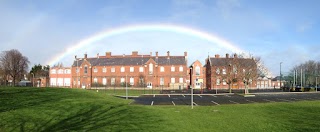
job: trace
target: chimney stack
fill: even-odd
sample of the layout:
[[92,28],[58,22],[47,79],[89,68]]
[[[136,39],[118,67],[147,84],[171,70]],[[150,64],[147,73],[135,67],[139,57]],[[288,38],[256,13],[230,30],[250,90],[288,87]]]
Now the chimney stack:
[[138,56],[138,51],[132,51],[132,57],[134,57]]
[[215,54],[215,58],[220,58],[220,55],[219,54]]
[[187,56],[187,52],[185,50],[184,54],[185,58]]
[[152,56],[152,52],[150,52],[150,56]]
[[106,52],[106,58],[111,58],[111,52]]
[[170,55],[170,51],[167,51],[167,57],[171,56]]
[[158,57],[158,50],[156,53],[156,57]]
[[227,52],[226,57],[227,58],[229,58],[229,54]]
[[97,53],[97,58],[99,58],[99,53]]
[[234,54],[234,58],[237,58],[238,57],[236,53]]
[[87,53],[84,54],[84,59],[87,59]]

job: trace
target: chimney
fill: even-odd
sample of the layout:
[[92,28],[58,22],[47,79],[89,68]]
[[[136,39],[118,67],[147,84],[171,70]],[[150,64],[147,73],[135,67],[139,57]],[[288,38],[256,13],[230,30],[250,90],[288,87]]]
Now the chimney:
[[84,54],[84,59],[88,58],[87,57],[87,53]]
[[184,55],[186,58],[187,56],[187,52],[185,50]]
[[138,51],[132,51],[132,56],[134,57],[138,56]]
[[111,52],[106,52],[106,58],[111,58]]
[[234,58],[237,58],[238,57],[236,53],[234,54]]
[[97,58],[99,58],[99,53],[97,53]]
[[158,52],[156,52],[156,57],[158,57]]
[[219,54],[215,54],[215,58],[220,58],[220,55]]
[[150,52],[150,56],[152,56],[152,52]]
[[170,51],[167,51],[167,57],[171,56],[170,55]]
[[229,58],[229,54],[227,52],[226,57],[227,58]]

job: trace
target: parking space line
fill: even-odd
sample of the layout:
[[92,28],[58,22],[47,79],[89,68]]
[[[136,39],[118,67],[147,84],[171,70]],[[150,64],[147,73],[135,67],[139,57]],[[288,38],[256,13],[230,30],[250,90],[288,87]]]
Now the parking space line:
[[230,100],[229,101],[229,102],[237,104],[238,104],[240,103]]
[[169,99],[170,97],[170,95],[168,94]]
[[182,94],[183,98],[184,97],[186,96]]
[[256,102],[249,100],[246,99],[247,102],[256,103]]
[[226,95],[224,96],[229,97],[230,97],[232,96]]
[[194,102],[193,103],[193,104],[197,106],[199,105]]
[[262,100],[270,102],[274,102],[276,101],[272,101],[267,99],[262,99]]
[[210,101],[213,103],[217,105],[221,105],[220,104],[214,101]]
[[154,102],[154,101],[152,101],[151,104],[152,107]]
[[154,93],[153,97],[157,96],[155,95]]
[[217,98],[217,96],[211,95],[212,96],[216,98]]
[[201,95],[197,95],[201,98],[203,97]]
[[175,107],[175,104],[172,100],[172,103]]

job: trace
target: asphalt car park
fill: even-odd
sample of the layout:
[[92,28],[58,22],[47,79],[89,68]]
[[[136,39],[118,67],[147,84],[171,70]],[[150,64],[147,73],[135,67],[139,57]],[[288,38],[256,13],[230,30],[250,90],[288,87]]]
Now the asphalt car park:
[[[237,94],[195,94],[193,95],[194,105],[205,106],[219,105],[234,104],[240,104],[257,103],[261,103],[284,102],[290,102],[305,101],[320,100],[320,92],[318,93],[277,93],[267,94],[269,93],[263,94],[265,93],[254,94],[254,96],[245,97],[245,96]],[[133,99],[136,100],[131,104],[153,105],[190,105],[191,103],[191,95],[189,94],[155,94],[151,95],[143,95]]]

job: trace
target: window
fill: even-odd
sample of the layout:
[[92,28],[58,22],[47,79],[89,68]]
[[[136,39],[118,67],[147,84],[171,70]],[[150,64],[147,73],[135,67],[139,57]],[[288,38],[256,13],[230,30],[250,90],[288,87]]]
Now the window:
[[121,72],[125,72],[125,67],[121,67]]
[[226,85],[226,81],[227,80],[223,79],[223,85]]
[[111,72],[115,72],[115,67],[112,67],[111,70]]
[[175,78],[171,78],[171,83],[175,83]]
[[84,68],[84,74],[87,74],[88,72],[88,67],[86,65]]
[[66,74],[71,74],[71,69],[67,69],[69,70],[66,70]]
[[245,71],[247,70],[243,69],[243,73],[247,72]]
[[94,81],[95,84],[96,82],[97,84],[98,80],[95,76]]
[[143,72],[144,70],[143,66],[142,68],[141,66],[139,69],[139,72]]
[[79,68],[77,66],[76,71],[76,73],[79,73]]
[[200,67],[198,66],[197,65],[195,71],[196,69],[196,75],[199,76],[200,74]]
[[115,78],[111,78],[111,85],[115,85]]
[[237,74],[237,67],[235,66],[233,66],[233,73]]
[[52,74],[56,74],[56,70],[54,69],[52,70],[51,71]]
[[216,82],[217,85],[220,85],[220,79],[217,79]]
[[181,65],[179,68],[180,73],[181,72],[183,72],[183,67]]
[[164,67],[162,65],[160,68],[160,72],[164,72]]
[[130,79],[130,85],[134,85],[134,78],[132,76]]
[[174,72],[175,71],[175,67],[173,65],[171,68],[171,72]]
[[218,67],[216,70],[217,75],[218,74],[220,74],[220,69]]
[[164,78],[162,76],[160,79],[160,85],[164,85]]
[[105,85],[107,85],[107,79],[105,78],[102,79],[102,84]]
[[179,83],[183,83],[183,78],[179,78]]
[[149,65],[149,74],[153,74],[153,64],[151,62]]
[[102,70],[105,74],[107,70],[105,66]]
[[222,69],[222,73],[225,74],[226,74],[226,69]]
[[130,72],[134,72],[134,67],[130,67]]
[[94,71],[95,73],[99,71],[98,70],[95,66],[94,68]]
[[120,82],[123,83],[125,82],[125,78],[121,78]]
[[58,72],[58,74],[63,74],[64,72],[64,70],[63,69],[59,69]]

